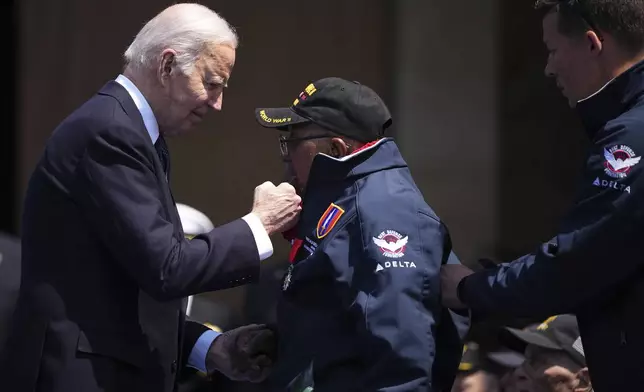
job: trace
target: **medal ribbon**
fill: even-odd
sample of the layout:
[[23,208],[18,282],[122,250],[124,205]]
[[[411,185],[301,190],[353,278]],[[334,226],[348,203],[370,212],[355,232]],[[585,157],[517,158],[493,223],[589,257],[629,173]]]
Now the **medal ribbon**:
[[291,249],[289,253],[289,263],[294,264],[297,253],[303,244],[303,240],[301,239],[297,239],[297,238],[292,240],[292,244]]

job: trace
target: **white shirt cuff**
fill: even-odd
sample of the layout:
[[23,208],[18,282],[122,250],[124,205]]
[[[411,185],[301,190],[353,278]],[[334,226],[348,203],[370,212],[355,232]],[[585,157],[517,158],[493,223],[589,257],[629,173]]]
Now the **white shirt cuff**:
[[260,260],[264,260],[273,255],[273,248],[272,243],[269,236],[259,218],[253,213],[250,213],[242,218],[249,226],[255,239],[259,255]]

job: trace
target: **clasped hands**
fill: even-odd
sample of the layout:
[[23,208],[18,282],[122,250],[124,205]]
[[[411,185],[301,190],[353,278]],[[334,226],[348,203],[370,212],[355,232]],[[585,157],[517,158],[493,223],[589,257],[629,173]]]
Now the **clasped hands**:
[[209,375],[218,372],[234,381],[246,381],[256,383],[263,381],[268,377],[277,357],[277,333],[266,325],[258,324],[252,324],[230,330],[217,337],[210,346],[206,358],[206,367]]

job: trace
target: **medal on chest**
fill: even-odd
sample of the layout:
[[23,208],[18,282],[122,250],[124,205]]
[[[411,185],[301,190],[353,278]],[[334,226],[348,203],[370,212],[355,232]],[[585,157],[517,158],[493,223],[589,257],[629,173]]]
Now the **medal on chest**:
[[296,259],[297,254],[303,243],[303,240],[299,239],[294,239],[292,243],[291,249],[289,253],[289,265],[286,276],[283,281],[282,290],[286,291],[291,283],[292,273]]
[[290,284],[292,275],[293,265],[294,264],[290,264],[287,271],[287,274],[283,282],[282,289],[284,291],[286,291],[288,288]]
[[[345,211],[342,208],[335,204],[331,203],[319,219],[316,227],[315,234],[318,240],[324,238],[330,233]],[[289,266],[282,285],[282,290],[286,291],[291,284],[293,272],[299,250],[303,247],[307,251],[309,255],[313,254],[319,243],[313,241],[308,237],[306,237],[306,245],[304,245],[305,241],[301,239],[294,239],[291,243],[291,249],[289,253]]]

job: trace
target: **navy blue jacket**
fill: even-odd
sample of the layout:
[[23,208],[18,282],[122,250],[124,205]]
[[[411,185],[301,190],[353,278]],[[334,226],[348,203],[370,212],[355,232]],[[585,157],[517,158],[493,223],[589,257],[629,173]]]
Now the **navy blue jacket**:
[[459,297],[476,313],[502,313],[515,316],[538,317],[566,313],[576,313],[595,392],[623,391],[644,385],[644,373],[641,368],[644,363],[644,165],[640,158],[644,152],[644,63],[640,63],[617,78],[596,94],[578,104],[578,111],[592,141],[587,157],[577,199],[561,227],[559,234],[534,252],[498,269],[479,272],[466,278],[459,286]]
[[[424,200],[393,140],[384,139],[340,161],[325,155],[316,155],[303,201],[303,209],[292,254],[294,261],[283,281],[283,295],[277,309],[280,341],[277,365],[271,381],[278,391],[307,369],[313,380],[315,391],[438,391],[450,389],[462,351],[461,339],[450,312],[440,305],[439,270],[451,255],[451,244],[447,229]],[[292,383],[290,390],[298,390]]]

